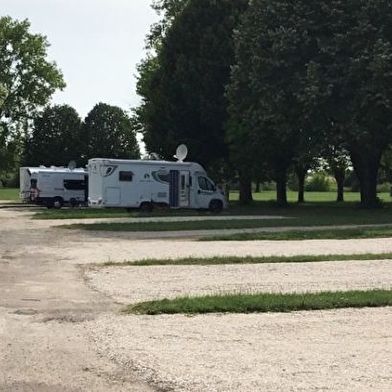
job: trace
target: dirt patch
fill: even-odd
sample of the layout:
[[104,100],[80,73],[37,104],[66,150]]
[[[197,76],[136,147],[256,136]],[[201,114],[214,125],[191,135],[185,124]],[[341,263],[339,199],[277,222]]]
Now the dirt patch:
[[31,391],[150,391],[155,390],[192,391],[265,391],[300,390],[383,391],[392,390],[390,367],[392,360],[392,308],[264,314],[184,316],[123,316],[118,313],[122,304],[139,300],[218,291],[243,290],[291,291],[343,288],[391,287],[391,272],[390,261],[338,262],[256,266],[160,267],[136,267],[93,270],[87,273],[87,286],[83,270],[90,263],[144,259],[149,258],[204,257],[220,255],[273,255],[392,252],[391,239],[360,240],[215,242],[203,243],[187,238],[165,239],[158,233],[150,234],[150,239],[141,239],[131,233],[104,233],[61,230],[53,226],[54,222],[30,220],[31,214],[25,207],[22,212],[7,208],[0,211],[0,391],[22,390]]

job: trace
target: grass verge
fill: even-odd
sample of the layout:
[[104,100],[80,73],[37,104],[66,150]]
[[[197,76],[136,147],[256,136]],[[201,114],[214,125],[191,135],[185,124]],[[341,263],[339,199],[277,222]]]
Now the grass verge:
[[109,231],[144,232],[169,231],[179,231],[212,230],[236,229],[251,228],[256,228],[265,227],[266,223],[264,220],[252,219],[242,219],[212,220],[204,219],[206,220],[172,221],[158,221],[142,222],[107,222],[86,224],[82,223],[58,226],[59,228],[88,230]]
[[376,307],[392,306],[392,290],[370,290],[368,291],[345,291],[312,293],[274,294],[267,293],[248,295],[235,295],[192,297],[184,297],[171,300],[166,299],[157,301],[150,301],[128,306],[122,312],[126,314],[144,314],[148,315],[167,314],[194,314],[217,313],[227,313],[284,312],[311,310],[321,310],[347,308]]
[[251,264],[274,263],[297,263],[312,262],[335,261],[360,260],[385,260],[392,259],[392,253],[379,253],[377,254],[345,254],[315,255],[278,256],[249,257],[237,257],[233,256],[223,257],[197,258],[192,257],[176,259],[149,259],[133,261],[115,262],[107,262],[106,263],[94,265],[100,267],[109,267],[113,266],[117,267],[134,266],[147,266],[170,265],[212,265],[235,264]]
[[201,241],[242,241],[265,240],[272,240],[277,241],[282,240],[301,240],[324,239],[354,239],[377,238],[387,238],[392,236],[392,227],[371,227],[343,228],[335,227],[328,229],[319,229],[297,230],[274,232],[241,233],[222,235],[205,236],[199,239]]
[[[237,229],[262,229],[268,225],[267,221],[254,219],[250,220],[243,219],[233,220],[226,220],[179,221],[165,222],[139,222],[129,223],[121,222],[107,223],[109,222],[85,224],[82,223],[57,226],[60,228],[73,230],[77,229],[82,230],[124,232],[150,232],[173,231],[217,230]],[[223,241],[276,240],[296,240],[319,239],[350,239],[373,238],[383,238],[392,236],[392,224],[391,226],[373,227],[368,226],[355,228],[339,227],[324,229],[309,228],[304,230],[290,230],[278,231],[278,229],[271,231],[265,231],[248,233],[244,232],[241,233],[203,236],[198,240],[205,241]]]

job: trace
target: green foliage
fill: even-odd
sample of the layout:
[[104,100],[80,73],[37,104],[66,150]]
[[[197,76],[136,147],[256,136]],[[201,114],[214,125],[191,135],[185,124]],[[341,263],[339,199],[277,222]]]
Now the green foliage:
[[285,188],[288,170],[297,156],[297,163],[305,166],[309,164],[304,158],[311,161],[313,157],[310,151],[315,144],[316,134],[310,132],[313,128],[308,121],[303,107],[297,98],[301,79],[306,72],[306,65],[310,55],[307,39],[303,39],[304,20],[297,15],[296,4],[278,0],[273,1],[259,0],[251,2],[241,21],[241,25],[235,36],[235,64],[232,68],[230,84],[227,89],[229,104],[228,141],[230,145],[231,156],[242,175],[251,173],[254,178],[259,170],[267,170],[276,181],[278,202],[283,205],[287,202]]
[[316,172],[311,175],[306,179],[305,190],[311,192],[315,191],[320,192],[325,192],[330,190],[331,180],[329,175],[323,172]]
[[37,108],[46,104],[56,89],[61,89],[65,87],[62,76],[55,63],[48,62],[46,59],[48,43],[45,36],[29,33],[30,24],[28,20],[20,21],[15,21],[8,17],[0,17],[0,82],[6,90],[7,94],[0,111],[0,119],[7,122],[7,127],[12,127],[14,123],[26,118],[30,118]]
[[140,153],[135,133],[131,121],[125,112],[121,108],[102,103],[99,103],[90,111],[84,121],[82,128],[82,137],[84,156],[84,161],[94,157],[104,157],[130,159],[139,159]]
[[[234,160],[249,172],[264,163],[275,171],[275,179],[286,170],[293,161],[311,156],[317,147],[323,152],[323,145],[336,145],[341,149],[349,152],[361,185],[361,200],[364,207],[377,204],[376,188],[377,172],[381,155],[392,141],[392,91],[389,87],[392,81],[391,67],[392,63],[392,7],[389,2],[368,0],[359,3],[355,0],[312,2],[302,0],[294,2],[283,0],[254,0],[250,4],[236,35],[236,63],[232,70],[231,82],[228,91],[230,103],[229,139]],[[339,168],[340,186],[344,177],[341,164]]]
[[67,105],[56,105],[52,107],[47,107],[35,117],[32,129],[31,137],[26,141],[26,149],[24,166],[37,166],[42,165],[49,166],[53,165],[58,166],[67,166],[70,161],[75,160],[80,166],[81,162],[81,120],[75,109]]
[[65,87],[62,75],[55,63],[46,60],[48,43],[45,36],[29,33],[30,23],[26,20],[22,21],[12,20],[9,16],[0,18],[0,155],[0,177],[4,177],[12,168],[17,167],[22,150],[23,138],[27,135],[29,122],[38,109],[47,104],[55,91]]
[[[157,54],[146,59],[139,67],[138,93],[142,96],[142,105],[136,109],[134,123],[138,130],[143,132],[147,150],[158,153],[165,158],[171,158],[178,144],[185,143],[189,149],[188,160],[196,160],[216,173],[220,171],[223,158],[227,158],[227,150],[225,146],[223,125],[226,120],[226,102],[224,96],[224,88],[229,79],[230,67],[233,61],[232,32],[236,25],[238,16],[246,6],[246,1],[214,0],[201,0],[182,2],[160,2],[161,6],[175,5],[175,18],[170,19],[170,25],[160,37],[160,43],[157,49]],[[179,6],[182,12],[177,12]]]

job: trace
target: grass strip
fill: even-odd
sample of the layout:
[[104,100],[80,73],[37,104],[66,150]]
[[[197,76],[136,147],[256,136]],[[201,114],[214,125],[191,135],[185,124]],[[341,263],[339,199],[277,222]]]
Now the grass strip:
[[103,267],[109,267],[113,266],[117,267],[134,266],[184,265],[212,265],[235,264],[251,264],[274,263],[299,263],[312,262],[335,261],[360,260],[385,260],[392,259],[392,253],[380,253],[374,254],[368,253],[366,254],[340,254],[318,255],[306,255],[284,256],[270,256],[252,257],[254,256],[238,257],[234,256],[201,258],[191,257],[175,259],[147,259],[134,261],[114,262],[110,261],[97,265]]
[[368,291],[344,291],[312,293],[276,294],[267,293],[247,295],[238,294],[234,295],[194,297],[182,297],[171,300],[167,299],[156,301],[150,301],[128,306],[122,311],[126,314],[144,314],[148,315],[167,314],[181,314],[232,313],[285,312],[312,310],[322,310],[346,308],[379,307],[392,306],[392,290],[370,290]]
[[[267,227],[277,222],[253,219],[248,219],[229,220],[208,220],[157,222],[114,222],[92,223],[88,224],[78,223],[58,226],[59,228],[75,230],[125,232],[151,232],[174,231],[216,230],[235,229],[254,229]],[[350,239],[392,237],[392,227],[388,226],[378,227],[363,226],[357,228],[337,227],[325,229],[308,228],[303,230],[287,230],[281,231],[277,228],[272,228],[271,231],[204,236],[199,239],[201,241],[225,241],[229,240],[234,241],[265,240],[294,240],[317,239]]]
[[87,230],[104,231],[143,232],[165,231],[204,230],[244,229],[245,228],[258,228],[268,226],[268,224],[265,220],[251,219],[238,219],[216,220],[207,220],[172,221],[132,222],[108,222],[84,224],[82,223],[58,226],[62,228]]
[[392,236],[392,227],[370,227],[344,228],[333,227],[335,228],[323,229],[319,229],[293,230],[260,232],[244,233],[240,233],[221,235],[204,236],[198,239],[201,241],[243,241],[266,240],[282,241],[285,240],[301,240],[324,239],[348,239],[381,238],[387,238]]

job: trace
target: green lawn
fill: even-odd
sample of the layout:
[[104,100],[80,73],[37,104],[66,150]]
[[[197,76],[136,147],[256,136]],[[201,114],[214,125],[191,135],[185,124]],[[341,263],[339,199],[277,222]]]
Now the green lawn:
[[[305,192],[305,202],[336,202],[336,192],[330,191],[328,192]],[[257,193],[254,192],[252,196],[255,201],[272,201],[276,200],[276,191],[262,191]],[[346,191],[344,194],[344,201],[351,202],[360,202],[360,196],[359,192]],[[287,196],[288,202],[293,203],[297,202],[298,193],[293,191],[288,191]],[[377,194],[380,200],[387,202],[391,202],[391,195],[387,192],[381,192]],[[239,193],[233,190],[230,194],[230,201],[238,201]]]
[[0,200],[10,200],[19,201],[19,188],[1,188],[0,191]]

